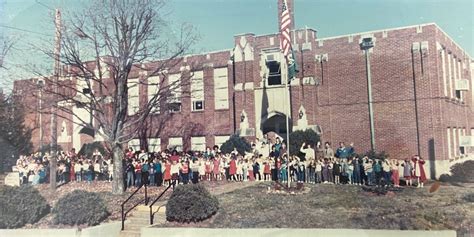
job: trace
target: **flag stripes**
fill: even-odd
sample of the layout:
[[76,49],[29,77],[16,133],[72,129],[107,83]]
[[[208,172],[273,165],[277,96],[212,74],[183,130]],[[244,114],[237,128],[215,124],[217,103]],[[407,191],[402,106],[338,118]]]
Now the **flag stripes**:
[[280,26],[280,38],[281,36],[280,43],[280,48],[282,51],[284,56],[286,57],[289,55],[291,48],[290,27],[291,23],[291,19],[289,9],[288,9],[286,0],[282,0],[282,12]]

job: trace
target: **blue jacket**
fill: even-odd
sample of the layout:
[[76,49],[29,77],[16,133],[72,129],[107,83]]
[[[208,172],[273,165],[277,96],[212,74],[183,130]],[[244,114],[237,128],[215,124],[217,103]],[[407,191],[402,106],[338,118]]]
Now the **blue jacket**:
[[345,147],[343,148],[338,148],[335,155],[338,158],[347,158],[349,155],[349,149]]

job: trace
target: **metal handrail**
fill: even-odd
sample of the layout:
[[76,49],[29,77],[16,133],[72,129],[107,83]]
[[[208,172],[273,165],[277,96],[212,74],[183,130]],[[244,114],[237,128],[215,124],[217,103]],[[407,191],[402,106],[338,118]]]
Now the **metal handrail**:
[[149,205],[150,219],[150,225],[153,225],[153,221],[154,217],[155,214],[158,210],[155,212],[152,211],[153,206],[167,191],[173,186],[175,186],[176,182],[176,180],[173,181],[173,182],[169,184],[167,188]]
[[126,217],[127,214],[142,202],[143,201],[138,202],[125,212],[124,211],[124,207],[127,202],[144,186],[145,188],[145,199],[144,201],[146,206],[148,202],[147,189],[147,184],[142,184],[121,204],[121,223],[122,225],[121,230],[124,230],[124,224]]

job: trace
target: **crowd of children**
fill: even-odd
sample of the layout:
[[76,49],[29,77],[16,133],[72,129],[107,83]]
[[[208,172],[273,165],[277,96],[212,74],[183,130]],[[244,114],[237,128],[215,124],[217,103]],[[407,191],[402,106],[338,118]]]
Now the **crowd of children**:
[[132,148],[127,151],[125,162],[125,183],[126,187],[139,186],[144,183],[158,186],[176,181],[181,184],[196,183],[202,181],[217,181],[224,180],[237,182],[258,181],[272,181],[287,182],[289,177],[291,182],[306,183],[320,183],[362,185],[387,185],[400,186],[400,169],[403,169],[403,176],[406,181],[407,185],[413,185],[413,179],[418,187],[422,187],[426,177],[424,169],[424,160],[417,156],[407,159],[402,163],[394,159],[379,160],[357,155],[352,144],[347,148],[342,142],[335,152],[331,148],[330,143],[326,143],[324,148],[314,150],[311,145],[303,143],[300,150],[302,156],[286,156],[286,145],[277,138],[274,143],[252,143],[252,151],[241,154],[236,150],[226,154],[220,152],[218,145],[207,149],[203,152],[188,152],[166,151],[159,153],[147,153],[143,151],[134,152]]
[[[251,152],[239,153],[235,148],[232,152],[223,154],[217,145],[202,152],[179,152],[174,150],[152,153],[127,149],[123,160],[124,182],[125,187],[138,187],[144,184],[158,186],[170,184],[174,181],[181,184],[196,183],[203,181],[219,181],[224,180],[236,182],[259,181],[267,181],[292,182],[317,184],[318,183],[360,185],[387,185],[400,186],[400,176],[404,178],[408,186],[416,185],[421,188],[426,178],[424,167],[424,160],[417,156],[402,161],[391,159],[378,160],[363,156],[357,156],[352,143],[347,147],[341,142],[335,153],[327,141],[322,149],[317,143],[315,149],[309,144],[303,143],[300,149],[300,156],[288,156],[286,144],[277,137],[273,143],[268,138],[263,141],[256,140],[251,146]],[[109,181],[113,179],[113,164],[110,158],[96,151],[91,157],[77,156],[74,149],[66,153],[62,152],[58,157],[57,176],[58,183],[76,182]],[[42,156],[37,154],[29,156],[21,156],[17,162],[17,168],[20,174],[21,183],[37,184],[49,181],[49,155]]]
[[[60,152],[57,158],[56,179],[60,185],[71,181],[86,182],[90,183],[95,180],[106,181],[112,181],[113,166],[112,161],[97,151],[96,151],[89,157],[82,155],[78,156],[73,148],[70,152]],[[50,175],[50,160],[51,158],[49,154],[42,155],[39,153],[27,156],[20,156],[16,163],[15,170],[13,171],[18,171],[20,176],[20,184],[25,184],[29,183],[35,185],[42,183],[48,183]]]

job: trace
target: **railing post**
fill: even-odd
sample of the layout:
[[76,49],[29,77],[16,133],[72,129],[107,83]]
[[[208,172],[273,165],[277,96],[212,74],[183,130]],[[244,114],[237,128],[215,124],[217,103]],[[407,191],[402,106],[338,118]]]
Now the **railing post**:
[[152,209],[152,205],[150,205],[150,211],[149,209],[150,213],[150,225],[153,225],[153,216]]
[[121,220],[122,224],[121,222],[122,226],[121,229],[123,232],[124,228],[124,206],[122,203],[121,208]]
[[145,205],[149,204],[148,203],[147,190],[147,184],[146,183],[144,184],[145,188]]

